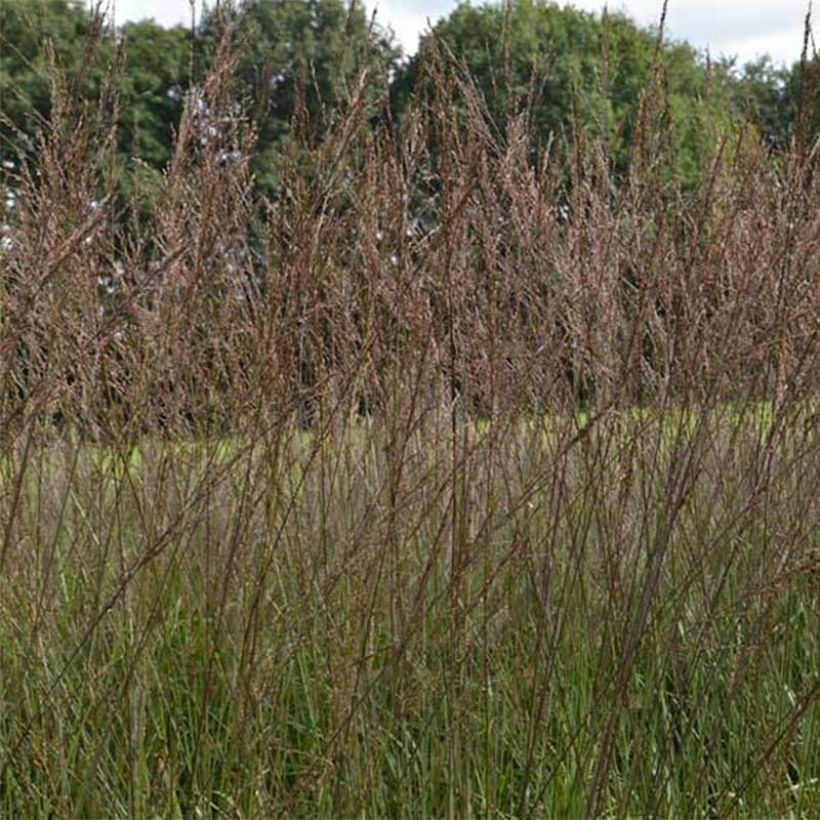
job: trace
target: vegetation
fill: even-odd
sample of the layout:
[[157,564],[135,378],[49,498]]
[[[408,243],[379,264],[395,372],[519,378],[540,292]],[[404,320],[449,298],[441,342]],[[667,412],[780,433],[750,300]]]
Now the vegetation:
[[[0,295],[0,816],[16,816],[816,816],[820,810],[820,595],[820,145],[811,130],[811,67],[804,62],[790,137],[775,151],[739,120],[704,137],[703,173],[681,174],[667,67],[649,68],[622,166],[612,162],[612,135],[579,117],[565,140],[533,141],[538,104],[493,106],[520,93],[514,74],[496,97],[445,46],[430,45],[397,121],[377,51],[332,106],[301,102],[297,79],[290,130],[278,140],[274,194],[259,189],[256,140],[264,139],[242,60],[243,31],[230,24],[201,43],[201,67],[179,79],[181,96],[158,98],[147,79],[128,86],[110,44],[93,25],[82,61],[44,60],[50,100],[2,179],[6,190]],[[171,103],[182,106],[162,173],[150,170],[149,118]],[[144,101],[143,113],[123,131],[122,99],[130,93]],[[192,45],[181,32],[169,34],[169,53]],[[96,99],[70,93],[97,82]]]
[[[254,0],[242,6],[242,12],[232,20],[227,13],[210,15],[203,26],[204,38],[218,39],[224,26],[234,24],[241,46],[237,69],[237,79],[258,127],[253,163],[256,179],[267,193],[275,193],[281,154],[293,146],[291,125],[297,114],[303,128],[309,123],[315,126],[324,120],[319,116],[322,109],[334,109],[350,100],[364,70],[371,102],[381,98],[389,83],[388,74],[395,65],[399,53],[390,36],[367,18],[363,7],[356,2],[346,6],[343,0]],[[310,136],[321,139],[321,132]]]
[[[604,142],[610,149],[616,168],[622,171],[627,165],[639,114],[641,95],[645,92],[655,58],[657,34],[639,28],[623,14],[598,16],[539,0],[520,0],[514,4],[460,5],[449,17],[440,21],[423,43],[421,52],[404,67],[396,80],[394,93],[400,95],[416,84],[419,66],[423,64],[425,48],[434,43],[449,50],[465,67],[480,86],[493,122],[499,124],[525,109],[531,114],[530,128],[532,141],[543,144],[552,137],[578,128]],[[695,174],[704,150],[703,139],[716,139],[730,124],[726,114],[730,93],[725,66],[705,68],[696,52],[687,44],[664,45],[658,55],[669,109],[658,113],[670,118],[678,168],[687,180]],[[767,78],[759,80],[771,92],[777,87]]]
[[[10,155],[22,134],[30,141],[48,113],[50,94],[45,42],[53,43],[55,61],[77,79],[71,95],[94,106],[99,97],[101,81],[122,50],[117,77],[120,160],[126,164],[136,158],[158,171],[170,161],[171,137],[180,120],[185,90],[208,72],[224,27],[231,27],[237,46],[237,92],[258,129],[253,165],[257,183],[267,195],[276,195],[281,153],[294,149],[291,138],[294,115],[301,112],[314,127],[327,119],[318,113],[345,107],[364,68],[371,104],[390,86],[393,118],[403,121],[415,89],[424,79],[425,52],[435,43],[449,52],[478,84],[494,129],[499,129],[516,113],[529,112],[528,135],[536,146],[580,129],[606,143],[616,172],[627,168],[640,113],[640,103],[653,69],[664,87],[668,110],[655,112],[670,121],[676,172],[690,184],[702,170],[702,158],[744,119],[753,124],[770,145],[782,150],[794,134],[801,84],[816,87],[817,57],[809,51],[803,77],[799,62],[789,69],[775,67],[765,58],[737,70],[731,61],[708,62],[686,43],[663,44],[656,56],[657,32],[641,29],[621,13],[600,17],[542,0],[517,0],[511,4],[460,5],[424,39],[420,53],[404,61],[390,33],[368,19],[361,5],[337,0],[247,0],[238,8],[218,3],[192,31],[181,27],[166,30],[150,21],[123,25],[113,41],[85,5],[71,0],[6,0],[0,13],[0,86],[4,101],[2,156]],[[805,127],[816,134],[820,125],[820,106],[815,99]],[[93,50],[86,47],[92,32],[99,41]],[[93,55],[95,64],[77,68]]]

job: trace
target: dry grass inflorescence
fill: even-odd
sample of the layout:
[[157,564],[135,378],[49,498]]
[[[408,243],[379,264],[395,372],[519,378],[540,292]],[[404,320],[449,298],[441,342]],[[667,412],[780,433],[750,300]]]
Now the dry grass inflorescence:
[[651,125],[663,95],[649,88],[629,173],[614,177],[605,146],[583,136],[533,149],[526,112],[492,126],[476,87],[442,54],[432,54],[418,95],[401,124],[354,86],[318,132],[298,118],[282,157],[276,198],[259,200],[249,166],[254,134],[233,94],[231,51],[227,40],[216,69],[191,92],[168,171],[145,192],[136,173],[126,196],[113,173],[117,86],[107,89],[95,113],[72,102],[55,75],[55,106],[33,156],[5,179],[19,194],[4,242],[0,298],[0,814],[7,816],[816,816],[820,810],[820,404],[820,146],[801,139],[773,158],[741,127],[716,141],[694,188],[674,181],[663,131]]

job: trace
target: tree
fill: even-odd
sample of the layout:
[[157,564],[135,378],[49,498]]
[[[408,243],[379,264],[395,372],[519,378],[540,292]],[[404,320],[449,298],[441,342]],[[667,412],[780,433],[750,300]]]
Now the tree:
[[181,27],[167,30],[151,21],[127,24],[118,32],[123,48],[123,63],[118,62],[117,43],[102,17],[89,12],[82,3],[71,0],[4,0],[0,8],[0,93],[3,101],[3,114],[0,122],[3,144],[0,152],[11,152],[31,142],[36,132],[48,119],[53,101],[52,75],[48,62],[49,48],[53,49],[55,68],[68,84],[66,91],[72,105],[88,105],[93,111],[106,78],[113,77],[115,90],[119,98],[120,124],[118,147],[122,158],[138,157],[157,169],[162,168],[170,156],[173,128],[179,121],[189,65],[190,33]]
[[153,168],[161,169],[169,162],[173,139],[173,130],[179,122],[189,81],[192,42],[190,31],[180,26],[166,29],[151,21],[125,24],[120,32],[124,46],[125,61],[119,86],[121,104],[119,148],[123,157],[138,157]]
[[47,42],[52,47],[55,63],[78,78],[72,91],[76,96],[98,77],[77,73],[85,57],[85,46],[89,39],[99,36],[99,22],[88,13],[80,2],[68,0],[4,0],[0,5],[0,99],[2,106],[0,117],[0,160],[9,161],[9,154],[27,147],[24,143],[43,125],[50,111],[52,92],[47,61]]
[[810,147],[820,136],[820,55],[815,53],[806,58],[805,62],[796,62],[793,66],[784,90],[786,110],[791,113],[794,119],[794,131]]
[[[637,26],[621,13],[600,17],[568,7],[561,8],[547,0],[513,0],[508,5],[490,4],[473,6],[463,2],[424,39],[419,53],[402,68],[394,84],[394,97],[400,111],[422,76],[426,50],[432,38],[450,52],[476,79],[484,95],[492,121],[500,127],[509,113],[519,111],[530,104],[530,88],[537,89],[531,113],[533,140],[544,141],[549,134],[571,133],[576,115],[585,129],[608,142],[616,168],[624,169],[633,146],[634,129],[638,121],[639,102],[649,82],[658,33]],[[656,68],[674,134],[675,161],[684,176],[693,176],[704,154],[700,138],[704,118],[714,126],[727,123],[724,80],[720,70],[708,75],[699,54],[687,44],[673,43],[662,46]]]
[[230,7],[212,11],[205,16],[202,33],[206,42],[214,43],[226,26],[230,26],[240,54],[237,70],[237,81],[257,124],[258,138],[254,165],[258,181],[269,191],[275,186],[279,154],[289,139],[291,121],[299,108],[318,136],[326,123],[328,112],[345,100],[351,88],[355,86],[360,72],[366,69],[368,94],[375,100],[387,89],[389,73],[400,55],[391,33],[371,23],[357,0],[346,5],[344,0],[250,0],[237,9]]

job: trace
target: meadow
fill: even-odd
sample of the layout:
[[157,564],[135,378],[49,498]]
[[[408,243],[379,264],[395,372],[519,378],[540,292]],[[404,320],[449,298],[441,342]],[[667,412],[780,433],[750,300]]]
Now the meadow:
[[0,289],[0,816],[813,817],[820,813],[820,147],[799,134],[775,157],[743,125],[716,137],[696,186],[683,186],[672,173],[661,80],[646,89],[630,168],[615,174],[604,142],[583,135],[533,148],[524,111],[496,129],[470,79],[440,55],[400,130],[354,87],[318,136],[296,120],[293,145],[280,161],[277,199],[258,201],[248,164],[255,133],[233,99],[228,48],[185,111],[168,171],[148,183],[137,167],[125,192],[112,174],[116,98],[106,97],[93,117],[55,82],[55,112],[31,157],[13,171],[17,200]]

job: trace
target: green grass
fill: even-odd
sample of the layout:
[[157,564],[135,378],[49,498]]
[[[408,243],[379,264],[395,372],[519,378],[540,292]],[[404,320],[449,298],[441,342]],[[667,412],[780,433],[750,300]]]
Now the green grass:
[[546,436],[519,428],[500,437],[487,427],[456,457],[444,431],[421,428],[404,439],[400,474],[388,431],[373,423],[316,445],[310,437],[292,430],[275,446],[258,441],[187,445],[148,442],[122,456],[79,445],[39,450],[29,462],[16,508],[4,477],[3,520],[8,530],[1,609],[0,813],[6,816],[317,816],[635,816],[813,816],[820,808],[817,672],[820,667],[817,582],[816,430],[808,448],[799,424],[780,432],[768,484],[759,499],[748,483],[761,452],[754,424],[710,420],[710,432],[693,443],[690,423],[648,423],[638,415],[627,421],[602,421],[595,434],[573,442],[571,425],[558,425]]

